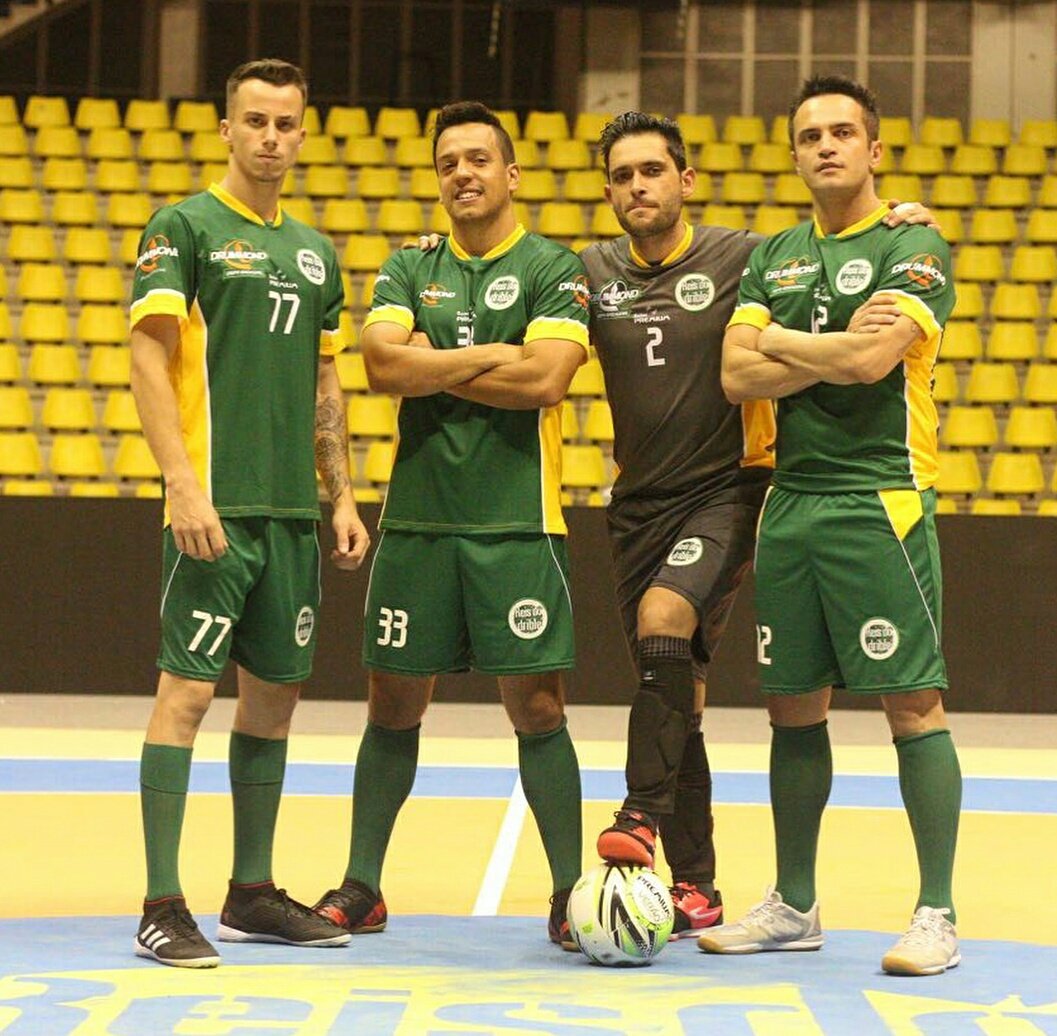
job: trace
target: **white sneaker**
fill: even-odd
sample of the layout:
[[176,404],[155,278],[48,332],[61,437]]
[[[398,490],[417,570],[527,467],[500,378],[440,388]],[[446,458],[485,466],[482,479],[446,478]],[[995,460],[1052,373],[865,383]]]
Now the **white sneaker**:
[[882,960],[882,967],[885,973],[916,976],[938,974],[959,964],[961,960],[955,927],[947,918],[950,912],[947,908],[934,909],[923,905],[915,912],[909,929],[885,955]]
[[807,913],[802,913],[784,903],[780,894],[769,886],[764,900],[750,909],[743,919],[737,923],[711,928],[697,940],[699,948],[705,952],[725,954],[744,954],[765,951],[793,951],[819,950],[824,943],[820,927],[818,902],[814,904]]

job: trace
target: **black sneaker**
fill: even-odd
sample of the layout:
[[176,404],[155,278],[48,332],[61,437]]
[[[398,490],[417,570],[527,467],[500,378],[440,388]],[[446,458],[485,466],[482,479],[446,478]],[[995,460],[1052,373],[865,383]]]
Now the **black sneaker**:
[[551,941],[567,951],[577,951],[578,947],[572,935],[567,917],[567,905],[572,888],[556,891],[550,900],[551,907],[548,922],[548,934]]
[[270,883],[248,886],[231,885],[220,916],[218,940],[232,942],[265,942],[314,947],[326,947],[346,945],[351,937],[304,905],[290,898],[286,892]]
[[144,902],[143,917],[135,939],[134,947],[136,955],[152,959],[170,966],[192,968],[210,968],[220,965],[220,958],[216,950],[203,936],[187,907],[183,896]]
[[317,914],[349,933],[371,933],[384,931],[387,923],[387,909],[380,892],[376,892],[357,880],[350,879],[343,882],[340,888],[329,891],[312,907]]
[[631,809],[621,809],[615,813],[615,823],[601,832],[597,841],[597,852],[604,861],[613,864],[621,863],[653,868],[654,864],[657,825],[654,819],[644,811]]

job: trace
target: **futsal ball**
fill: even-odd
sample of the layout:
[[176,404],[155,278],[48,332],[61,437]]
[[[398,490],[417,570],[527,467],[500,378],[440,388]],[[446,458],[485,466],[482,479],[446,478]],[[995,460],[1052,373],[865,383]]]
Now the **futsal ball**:
[[644,867],[603,864],[581,876],[573,887],[568,903],[567,914],[571,932],[579,948],[592,962],[607,966],[641,966],[649,963],[667,943],[674,923],[674,907],[668,889],[656,873]]

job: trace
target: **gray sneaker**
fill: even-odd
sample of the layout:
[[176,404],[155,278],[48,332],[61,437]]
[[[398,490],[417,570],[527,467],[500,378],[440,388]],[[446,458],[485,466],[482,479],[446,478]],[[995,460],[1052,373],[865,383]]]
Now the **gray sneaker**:
[[955,926],[947,919],[950,909],[922,906],[915,912],[909,929],[885,955],[882,960],[882,969],[889,974],[918,976],[938,974],[959,964],[961,960]]
[[709,928],[698,940],[698,947],[705,952],[724,954],[745,954],[766,951],[796,951],[819,950],[823,944],[823,936],[820,929],[818,902],[814,904],[807,913],[801,913],[784,903],[781,896],[773,887],[768,887],[763,901],[753,906],[740,922]]

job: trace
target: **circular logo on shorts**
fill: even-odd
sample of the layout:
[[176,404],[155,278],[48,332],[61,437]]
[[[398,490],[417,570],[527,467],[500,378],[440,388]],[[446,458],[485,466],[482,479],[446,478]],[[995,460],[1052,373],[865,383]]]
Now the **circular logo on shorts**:
[[510,275],[497,277],[488,287],[485,293],[485,305],[492,310],[504,310],[510,308],[518,299],[520,291],[520,284],[516,276]]
[[882,616],[868,619],[861,627],[859,637],[862,650],[872,660],[884,660],[894,655],[899,645],[899,633],[894,624]]
[[703,553],[703,545],[701,539],[697,537],[691,537],[679,541],[670,552],[667,559],[667,564],[675,566],[688,566],[699,560]]
[[314,628],[315,619],[314,610],[310,607],[304,605],[298,614],[295,624],[295,641],[299,647],[305,647],[310,641]]
[[675,288],[675,298],[679,305],[687,311],[696,312],[706,309],[712,302],[715,296],[715,286],[711,278],[703,274],[692,273],[686,275],[679,280]]
[[513,604],[508,613],[508,624],[514,635],[521,639],[529,640],[537,638],[544,632],[548,623],[548,615],[546,609],[542,603],[534,599],[521,599]]
[[309,249],[302,249],[297,252],[296,260],[299,268],[303,275],[312,283],[316,285],[323,285],[326,279],[326,271],[322,259],[313,251]]
[[837,273],[835,280],[835,286],[842,295],[854,295],[865,289],[873,275],[873,266],[867,259],[853,259],[846,262]]

